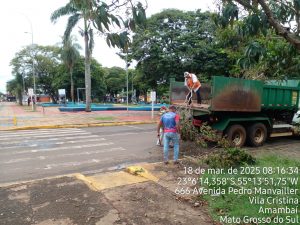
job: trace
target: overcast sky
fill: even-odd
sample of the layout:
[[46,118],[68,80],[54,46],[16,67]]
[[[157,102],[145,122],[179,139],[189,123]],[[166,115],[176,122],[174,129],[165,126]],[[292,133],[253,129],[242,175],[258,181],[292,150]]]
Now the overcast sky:
[[[1,38],[0,45],[0,50],[1,54],[0,59],[0,92],[6,92],[6,82],[13,78],[11,74],[11,68],[9,64],[16,52],[20,51],[22,47],[31,44],[32,39],[31,32],[33,33],[33,43],[40,45],[54,45],[60,42],[66,25],[66,19],[59,19],[56,24],[52,24],[49,19],[52,12],[60,7],[65,5],[69,0],[14,0],[12,1],[6,1],[2,5],[0,11]],[[213,0],[148,0],[147,16],[157,13],[167,8],[174,8],[182,10],[191,10],[202,9],[202,11],[213,10],[214,7]],[[125,64],[116,54],[117,49],[109,48],[106,44],[106,42],[99,37],[95,37],[95,47],[93,53],[94,58],[105,67],[119,66],[124,68]],[[83,41],[76,31],[71,34],[77,35],[78,43],[83,47]]]

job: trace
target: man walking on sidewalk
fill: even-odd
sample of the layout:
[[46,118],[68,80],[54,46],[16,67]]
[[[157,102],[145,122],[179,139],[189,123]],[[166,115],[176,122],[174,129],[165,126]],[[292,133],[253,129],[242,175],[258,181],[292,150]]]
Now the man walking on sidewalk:
[[158,137],[160,134],[160,127],[162,126],[164,130],[164,136],[163,140],[164,146],[164,163],[168,165],[168,159],[169,147],[170,141],[172,141],[174,145],[174,163],[176,164],[178,163],[179,147],[179,139],[178,135],[180,131],[179,120],[180,119],[179,115],[175,112],[176,110],[175,106],[171,105],[169,108],[169,112],[163,114],[158,125],[157,129]]

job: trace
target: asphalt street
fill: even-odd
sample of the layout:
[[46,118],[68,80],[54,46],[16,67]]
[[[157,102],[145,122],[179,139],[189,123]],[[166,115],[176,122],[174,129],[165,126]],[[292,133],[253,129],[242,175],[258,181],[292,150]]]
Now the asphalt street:
[[53,129],[25,130],[21,131],[6,131],[0,132],[0,183],[23,181],[65,174],[77,173],[89,174],[111,170],[121,169],[132,164],[144,162],[154,162],[162,160],[162,152],[161,148],[156,146],[156,124],[149,124],[147,125],[132,125],[105,127],[81,128]]

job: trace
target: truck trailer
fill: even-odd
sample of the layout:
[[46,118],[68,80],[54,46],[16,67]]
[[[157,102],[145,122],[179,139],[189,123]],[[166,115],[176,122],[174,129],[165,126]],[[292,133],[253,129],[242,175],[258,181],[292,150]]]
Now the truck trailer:
[[230,77],[214,76],[210,83],[202,84],[200,91],[202,100],[202,104],[195,104],[195,100],[191,105],[187,105],[186,97],[189,92],[182,82],[170,81],[170,102],[179,108],[190,110],[194,126],[200,126],[205,123],[209,125],[227,138],[234,146],[241,147],[247,142],[250,146],[262,146],[268,137],[285,136],[293,135],[293,118],[300,107],[299,103],[300,93],[300,80],[292,80],[278,81],[274,80],[266,81],[250,80]]

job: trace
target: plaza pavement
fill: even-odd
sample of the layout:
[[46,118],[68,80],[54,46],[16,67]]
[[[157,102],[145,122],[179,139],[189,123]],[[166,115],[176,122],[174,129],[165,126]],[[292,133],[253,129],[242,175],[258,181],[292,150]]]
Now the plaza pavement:
[[147,111],[105,111],[83,112],[60,112],[58,107],[45,107],[37,106],[36,111],[32,111],[31,106],[19,106],[18,104],[11,102],[0,102],[0,130],[30,129],[47,128],[54,128],[77,127],[100,126],[120,125],[127,124],[135,124],[156,123],[159,117],[156,111],[154,113],[154,117],[152,120],[151,112]]

